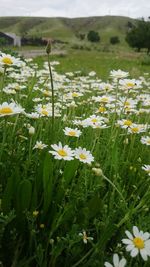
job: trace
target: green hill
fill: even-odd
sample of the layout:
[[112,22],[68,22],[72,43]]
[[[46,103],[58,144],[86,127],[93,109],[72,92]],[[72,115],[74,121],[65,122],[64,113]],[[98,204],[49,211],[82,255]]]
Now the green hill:
[[121,39],[119,40],[124,40],[125,34],[128,28],[128,22],[135,24],[136,20],[126,17],[118,16],[100,16],[102,17],[97,17],[75,18],[71,19],[67,18],[54,18],[32,17],[0,17],[0,31],[5,32],[11,32],[21,36],[40,37],[47,37],[64,41],[73,41],[77,40],[77,36],[81,33],[86,34],[90,30],[98,31],[100,35],[104,42],[107,42],[111,36],[117,35]]

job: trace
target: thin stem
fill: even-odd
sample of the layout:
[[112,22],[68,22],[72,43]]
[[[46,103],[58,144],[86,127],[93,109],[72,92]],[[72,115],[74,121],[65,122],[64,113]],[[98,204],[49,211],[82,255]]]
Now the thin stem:
[[91,248],[79,261],[72,266],[72,267],[76,267],[80,265],[92,252],[93,250],[93,248]]
[[6,65],[4,68],[3,78],[2,76],[1,90],[1,100],[3,95],[3,90],[5,82],[6,70]]
[[50,62],[50,56],[48,53],[48,64],[50,76],[51,87],[52,97],[52,133],[54,129],[54,117],[55,119],[54,110],[54,90],[53,79],[51,67]]

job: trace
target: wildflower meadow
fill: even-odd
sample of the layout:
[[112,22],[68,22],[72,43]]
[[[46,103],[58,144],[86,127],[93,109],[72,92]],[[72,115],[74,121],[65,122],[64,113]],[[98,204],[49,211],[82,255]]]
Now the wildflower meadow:
[[150,73],[144,72],[138,77],[132,77],[130,72],[120,69],[112,69],[106,80],[102,80],[94,70],[85,75],[80,70],[61,73],[57,71],[60,61],[51,61],[50,47],[47,47],[46,60],[40,66],[31,59],[15,57],[9,54],[0,53],[0,192],[0,234],[1,246],[0,255],[1,259],[0,266],[5,267],[123,267],[150,267],[150,143]]

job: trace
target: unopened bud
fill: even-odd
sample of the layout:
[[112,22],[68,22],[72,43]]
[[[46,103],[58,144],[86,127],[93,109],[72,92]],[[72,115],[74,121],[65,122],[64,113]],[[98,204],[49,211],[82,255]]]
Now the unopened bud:
[[29,130],[29,135],[33,135],[35,132],[35,128],[31,126],[28,130]]
[[103,174],[102,169],[98,168],[92,168],[92,171],[96,174],[94,175],[101,176]]
[[48,40],[46,49],[46,53],[49,54],[51,53],[51,42],[52,41]]
[[125,139],[124,139],[123,143],[126,144],[130,143],[129,142],[128,138],[127,138]]

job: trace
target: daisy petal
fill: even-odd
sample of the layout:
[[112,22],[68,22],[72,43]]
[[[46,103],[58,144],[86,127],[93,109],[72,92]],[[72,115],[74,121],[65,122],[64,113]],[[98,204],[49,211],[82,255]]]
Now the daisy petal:
[[136,257],[138,253],[138,249],[136,248],[134,248],[131,252],[131,256],[134,257]]

